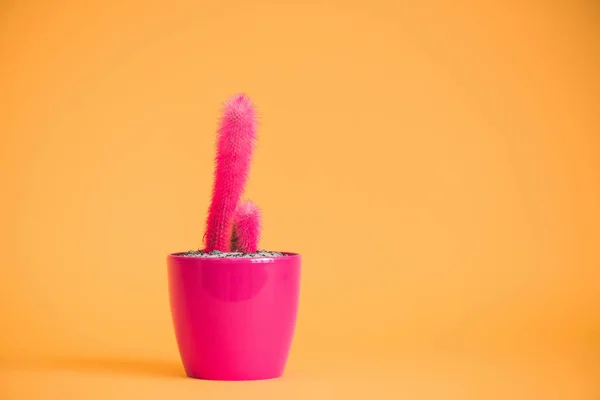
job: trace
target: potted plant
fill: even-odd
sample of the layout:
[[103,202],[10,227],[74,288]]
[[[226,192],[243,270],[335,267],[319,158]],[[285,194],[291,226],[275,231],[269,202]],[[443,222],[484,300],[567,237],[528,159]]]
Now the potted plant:
[[301,256],[296,253],[259,250],[261,216],[259,208],[249,200],[242,200],[249,172],[256,136],[256,117],[254,107],[247,95],[239,94],[229,99],[224,106],[218,128],[213,190],[203,239],[204,249],[169,254],[167,258],[169,293],[172,319],[180,357],[188,377],[213,380],[255,380],[281,377],[285,369],[295,330],[299,298],[301,269]]

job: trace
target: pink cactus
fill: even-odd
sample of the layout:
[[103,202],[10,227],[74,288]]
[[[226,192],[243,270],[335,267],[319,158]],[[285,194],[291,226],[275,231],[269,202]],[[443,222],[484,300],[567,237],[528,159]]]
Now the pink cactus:
[[234,217],[233,233],[232,238],[232,251],[238,251],[246,253],[258,252],[258,244],[260,239],[261,227],[261,222],[260,211],[256,205],[249,200],[247,200],[239,204]]
[[[256,138],[256,124],[254,108],[249,98],[242,94],[238,94],[228,100],[224,106],[221,119],[219,123],[215,172],[211,203],[206,224],[205,239],[205,251],[219,250],[225,252],[231,251],[234,218],[248,178],[252,154]],[[245,214],[240,214],[238,231],[243,235],[249,235],[238,239],[240,244],[247,249],[255,249],[258,245],[249,241],[257,239],[258,226],[257,222],[258,214],[247,202],[238,210]]]

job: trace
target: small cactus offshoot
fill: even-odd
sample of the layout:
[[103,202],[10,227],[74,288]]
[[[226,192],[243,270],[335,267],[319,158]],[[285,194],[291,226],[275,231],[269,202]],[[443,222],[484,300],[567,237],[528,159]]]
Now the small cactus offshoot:
[[256,205],[249,200],[247,200],[239,204],[235,214],[234,219],[232,238],[232,251],[236,251],[246,253],[253,253],[258,251],[258,244],[260,239],[261,223],[260,211]]

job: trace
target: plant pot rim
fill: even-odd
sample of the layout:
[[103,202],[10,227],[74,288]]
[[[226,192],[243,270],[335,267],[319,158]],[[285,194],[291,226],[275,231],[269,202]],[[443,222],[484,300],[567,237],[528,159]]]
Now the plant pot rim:
[[181,259],[187,259],[206,262],[207,261],[221,262],[224,261],[231,262],[252,263],[261,262],[261,260],[283,260],[293,258],[299,258],[302,256],[300,254],[295,252],[277,251],[278,252],[284,254],[284,256],[280,256],[270,257],[266,256],[262,257],[222,257],[218,258],[214,257],[196,257],[184,256],[183,254],[187,253],[187,251],[181,251],[168,254],[168,258]]

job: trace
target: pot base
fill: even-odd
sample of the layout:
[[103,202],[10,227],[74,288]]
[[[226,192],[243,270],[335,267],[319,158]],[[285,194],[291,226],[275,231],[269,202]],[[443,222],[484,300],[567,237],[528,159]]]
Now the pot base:
[[256,375],[252,374],[246,375],[204,375],[186,371],[186,376],[193,379],[213,381],[253,381],[270,380],[279,378],[283,376],[283,371],[278,373],[270,374],[266,374]]

